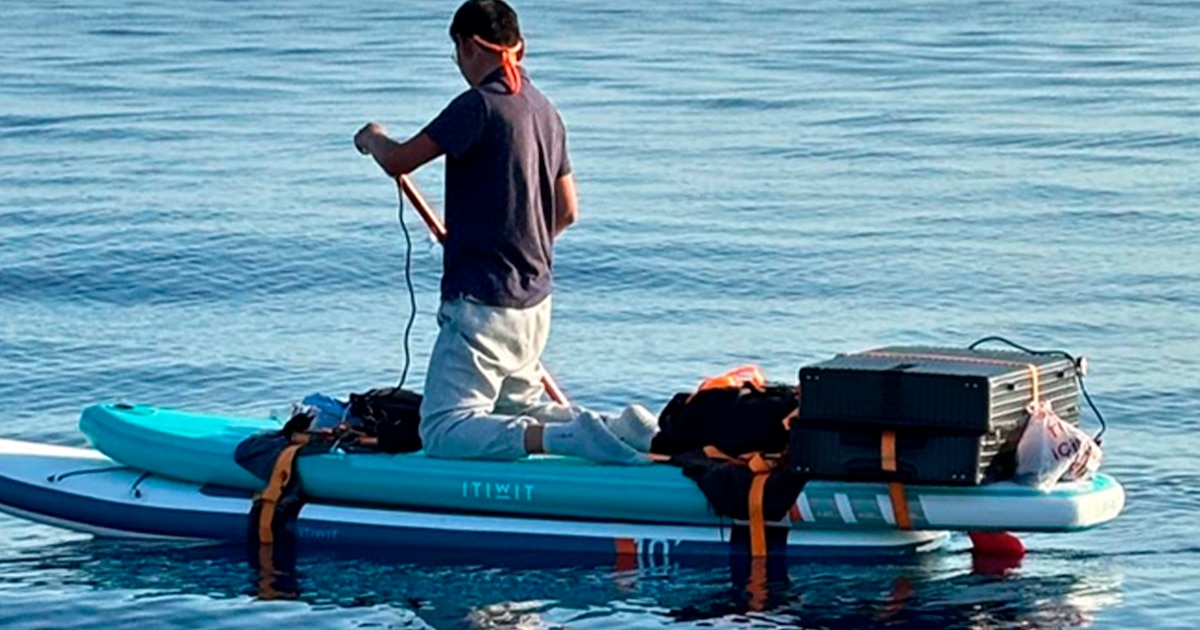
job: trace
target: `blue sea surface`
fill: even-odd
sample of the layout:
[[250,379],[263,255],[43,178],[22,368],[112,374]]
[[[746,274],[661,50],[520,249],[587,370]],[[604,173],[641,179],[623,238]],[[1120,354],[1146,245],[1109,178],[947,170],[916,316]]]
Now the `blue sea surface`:
[[[1030,554],[1014,570],[981,571],[957,537],[946,551],[908,562],[794,564],[757,605],[730,566],[567,564],[513,553],[486,557],[427,552],[392,558],[325,553],[299,558],[298,600],[264,601],[239,553],[218,547],[113,543],[0,515],[0,626],[7,628],[239,628],[279,627],[594,628],[732,627],[868,628],[1200,628],[1200,202],[1200,4],[1178,0],[857,0],[580,3],[524,0],[516,4],[530,48],[525,66],[567,120],[582,216],[557,245],[554,333],[544,360],[574,400],[604,410],[637,400],[657,410],[673,394],[731,366],[757,362],[773,380],[794,380],[798,367],[844,352],[897,344],[963,345],[995,333],[1038,348],[1064,348],[1092,359],[1089,389],[1108,421],[1103,468],[1125,484],[1128,505],[1119,520],[1088,532],[1024,536]],[[352,134],[367,120],[380,120],[399,138],[416,132],[463,88],[446,30],[456,2],[312,2],[8,0],[0,17],[0,436],[84,446],[75,422],[87,403],[122,400],[222,413],[263,415],[315,391],[336,395],[394,383],[403,371],[408,302],[396,187],[351,145]],[[418,303],[408,384],[419,387],[435,330],[440,251],[407,207],[402,216],[414,234],[412,276]],[[417,184],[440,207],[443,173],[437,163],[416,173]]]

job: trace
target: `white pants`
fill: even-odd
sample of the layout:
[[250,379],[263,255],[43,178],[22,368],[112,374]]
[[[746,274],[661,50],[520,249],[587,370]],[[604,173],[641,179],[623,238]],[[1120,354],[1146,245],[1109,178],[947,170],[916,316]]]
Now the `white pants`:
[[442,302],[438,314],[439,332],[428,367],[421,410],[420,432],[426,455],[439,458],[511,460],[525,456],[524,431],[529,424],[570,421],[573,415],[570,407],[543,401],[541,357],[549,336],[551,316],[551,298],[547,297],[540,304],[524,309],[494,307],[464,299]]

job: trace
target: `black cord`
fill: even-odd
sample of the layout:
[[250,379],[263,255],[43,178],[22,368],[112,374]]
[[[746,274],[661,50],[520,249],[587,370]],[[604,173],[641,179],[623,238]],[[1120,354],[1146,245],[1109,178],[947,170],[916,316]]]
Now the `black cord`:
[[401,377],[398,384],[398,388],[403,388],[409,371],[411,359],[410,346],[410,336],[416,315],[417,305],[411,272],[412,262],[412,242],[410,233],[404,221],[403,214],[403,190],[398,186],[398,212],[397,217],[405,238],[406,247],[405,260],[405,280],[410,299],[410,312],[403,339],[404,355],[404,365]]
[[1028,354],[1047,356],[1062,356],[1076,366],[1075,376],[1081,392],[1085,400],[1097,418],[1101,426],[1100,431],[1093,438],[1097,445],[1102,444],[1102,438],[1107,429],[1107,423],[1087,391],[1084,383],[1083,370],[1081,364],[1075,357],[1063,350],[1034,350],[1016,343],[1006,338],[998,336],[988,336],[974,342],[968,348],[972,350],[985,343],[993,342],[1002,343]]

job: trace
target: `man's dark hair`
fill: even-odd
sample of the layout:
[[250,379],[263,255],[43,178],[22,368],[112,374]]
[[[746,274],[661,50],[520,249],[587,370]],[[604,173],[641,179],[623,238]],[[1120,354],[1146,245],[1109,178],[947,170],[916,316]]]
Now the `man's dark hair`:
[[522,39],[516,11],[503,0],[467,0],[455,13],[450,26],[450,36],[468,39],[474,36],[478,36],[487,42],[504,46],[514,46]]

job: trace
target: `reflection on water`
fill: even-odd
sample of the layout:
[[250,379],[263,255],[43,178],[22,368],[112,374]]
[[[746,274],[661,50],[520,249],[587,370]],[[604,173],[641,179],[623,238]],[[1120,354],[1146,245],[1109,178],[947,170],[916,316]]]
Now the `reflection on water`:
[[[191,607],[237,619],[239,624],[278,623],[289,607],[302,607],[307,616],[316,610],[357,626],[467,628],[729,626],[829,628],[919,627],[942,628],[1055,628],[1087,626],[1101,610],[1120,601],[1120,579],[1095,559],[1064,559],[1062,571],[1032,575],[1022,568],[973,565],[968,554],[950,552],[888,563],[855,562],[787,563],[781,559],[758,567],[741,558],[634,566],[610,558],[485,555],[426,550],[386,553],[370,550],[295,554],[284,546],[267,556],[232,546],[127,543],[87,540],[13,553],[0,564],[0,593],[37,573],[42,587],[73,592],[74,599],[139,600],[131,610],[145,610],[145,600],[178,596],[200,598]],[[1039,568],[1052,568],[1059,560],[1038,561]]]

